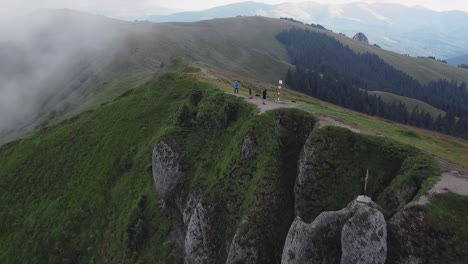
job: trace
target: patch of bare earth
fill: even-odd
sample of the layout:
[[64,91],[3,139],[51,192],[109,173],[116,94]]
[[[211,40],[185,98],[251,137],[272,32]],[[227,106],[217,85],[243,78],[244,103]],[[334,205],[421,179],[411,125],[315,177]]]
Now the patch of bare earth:
[[459,170],[450,169],[450,164],[442,160],[438,159],[439,163],[444,171],[441,175],[439,181],[429,190],[427,195],[421,197],[416,203],[423,205],[428,203],[434,195],[450,192],[455,193],[461,195],[468,196],[468,176],[466,173],[458,171]]
[[244,98],[246,101],[255,105],[259,108],[261,114],[262,113],[263,113],[270,110],[282,108],[293,108],[297,107],[297,103],[281,102],[277,102],[273,100],[269,99],[270,100],[265,100],[265,104],[263,104],[263,100],[259,97],[255,96],[252,96],[252,98],[248,98],[250,97],[245,95],[239,94],[233,94],[233,95]]

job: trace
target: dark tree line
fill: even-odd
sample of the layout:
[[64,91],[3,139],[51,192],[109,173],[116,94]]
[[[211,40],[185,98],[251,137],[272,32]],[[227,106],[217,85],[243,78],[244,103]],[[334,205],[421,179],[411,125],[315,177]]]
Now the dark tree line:
[[[369,53],[357,54],[333,38],[323,34],[300,29],[293,29],[280,33],[277,37],[285,46],[292,60],[293,64],[297,66],[296,70],[289,70],[285,82],[292,88],[326,101],[371,115],[380,116],[398,122],[441,132],[447,134],[468,139],[468,92],[465,84],[458,85],[454,82],[442,80],[424,86],[406,74],[390,66],[377,56]],[[435,118],[423,110],[408,111],[404,104],[389,104],[384,102],[378,97],[367,94],[367,90],[385,91],[407,97],[418,99],[434,106],[446,112],[446,115]]]
[[365,90],[356,85],[356,82],[338,80],[334,78],[328,73],[297,67],[296,70],[288,70],[285,82],[293,89],[331,103],[370,115],[382,117],[393,121],[443,133],[463,138],[468,140],[468,119],[464,118],[458,118],[450,112],[443,116],[433,118],[429,112],[417,108],[412,111],[408,111],[406,107],[402,102],[398,103],[386,103],[379,97],[375,95],[371,95]]

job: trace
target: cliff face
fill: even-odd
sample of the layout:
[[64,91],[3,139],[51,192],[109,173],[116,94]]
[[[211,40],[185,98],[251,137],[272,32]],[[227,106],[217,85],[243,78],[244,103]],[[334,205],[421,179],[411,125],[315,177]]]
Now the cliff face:
[[[199,103],[188,105],[179,111],[175,129],[161,136],[153,151],[153,179],[165,211],[182,221],[172,223],[172,230],[167,238],[174,246],[173,254],[188,263],[382,263],[408,259],[419,247],[394,250],[394,246],[414,229],[402,235],[396,231],[395,225],[406,225],[410,219],[397,217],[405,206],[417,195],[426,179],[437,173],[437,167],[431,157],[411,147],[380,138],[359,135],[342,128],[328,127],[314,130],[314,118],[303,112],[294,109],[273,111],[260,115],[247,114],[226,96],[205,95]],[[216,106],[207,107],[209,101],[217,101]],[[388,254],[388,243],[393,248]],[[365,179],[367,171],[369,176],[366,184]]]
[[[297,173],[297,159],[304,144],[315,123],[312,117],[298,110],[279,110],[255,117],[252,122],[241,128],[242,132],[224,136],[217,131],[205,131],[204,135],[197,135],[196,126],[206,126],[206,122],[194,124],[194,130],[185,134],[167,134],[155,145],[153,153],[153,175],[157,190],[164,190],[160,198],[167,210],[171,210],[184,221],[179,226],[174,225],[174,230],[182,229],[178,237],[171,237],[172,243],[182,246],[177,252],[184,252],[180,256],[187,263],[275,263],[280,259],[284,241],[294,217],[294,196],[293,187]],[[196,153],[205,149],[210,149],[214,152],[227,151],[225,156],[221,157],[212,153],[208,154],[210,159],[225,158],[224,168],[220,167],[209,184],[202,182],[207,179],[198,179],[194,172],[200,161],[192,157],[201,157]],[[183,143],[189,138],[201,136],[209,137],[214,133],[219,137],[238,142],[235,147],[235,151],[228,150],[216,140],[203,142],[202,146],[190,149]],[[216,166],[221,165],[215,160],[206,160]],[[197,113],[198,117],[204,106],[196,108]],[[176,241],[185,241],[183,245]],[[172,180],[164,180],[167,176]],[[177,168],[184,168],[182,172]],[[171,196],[166,193],[176,194]]]

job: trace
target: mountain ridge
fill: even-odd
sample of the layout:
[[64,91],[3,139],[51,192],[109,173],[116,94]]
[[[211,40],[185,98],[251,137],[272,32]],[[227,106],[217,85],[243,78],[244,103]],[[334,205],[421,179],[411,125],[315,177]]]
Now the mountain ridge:
[[[318,241],[321,246],[314,252],[333,260],[354,258],[352,252],[346,249],[358,244],[347,239],[357,236],[364,241],[375,242],[369,235],[388,225],[388,235],[379,232],[379,245],[388,255],[368,250],[363,246],[356,248],[355,254],[365,254],[367,259],[377,254],[379,260],[416,258],[424,260],[454,259],[468,254],[465,247],[456,247],[466,236],[465,221],[466,196],[439,193],[430,204],[414,207],[409,202],[425,192],[440,171],[432,156],[411,146],[380,137],[356,134],[346,129],[329,126],[320,128],[315,126],[316,119],[308,113],[297,109],[279,109],[260,114],[255,107],[208,84],[186,79],[176,74],[164,74],[157,80],[152,80],[109,103],[43,130],[31,136],[0,147],[1,184],[11,191],[2,193],[1,205],[9,210],[1,210],[0,259],[4,262],[120,262],[133,263],[157,261],[162,263],[197,262],[231,263],[238,261],[253,263],[290,262],[292,254],[282,248],[287,240],[287,249],[298,253]],[[298,224],[314,216],[324,233],[314,232],[303,240],[294,236]],[[363,183],[366,170],[371,170],[366,193],[379,205],[355,197],[365,191]],[[341,225],[329,225],[324,217],[344,207],[337,219]],[[379,215],[378,228],[366,226],[368,213]],[[440,219],[456,219],[448,225],[440,224]],[[412,245],[415,239],[419,244],[398,249],[399,244]],[[455,251],[437,250],[453,246]],[[411,225],[416,231],[403,228]],[[432,221],[421,221],[422,217]]]
[[[59,36],[57,41],[47,41],[43,37],[44,46],[56,47],[50,57],[59,52],[72,54],[77,51],[66,48],[61,39],[75,39],[76,48],[86,47],[78,60],[74,57],[66,60],[65,66],[50,70],[51,78],[47,83],[42,80],[33,81],[34,85],[22,82],[32,78],[19,78],[18,87],[30,87],[31,91],[41,88],[34,86],[46,84],[49,96],[38,97],[40,105],[25,112],[26,118],[16,118],[23,121],[10,126],[2,131],[2,142],[44,127],[58,119],[71,116],[82,111],[91,109],[114,98],[153,77],[165,72],[178,70],[177,64],[183,61],[187,63],[195,63],[229,71],[274,84],[284,77],[288,68],[292,66],[284,47],[274,37],[285,28],[300,27],[330,35],[359,53],[371,52],[377,55],[396,68],[406,72],[422,83],[443,78],[468,82],[468,77],[463,69],[459,69],[428,59],[413,58],[386,51],[373,46],[360,44],[347,37],[289,21],[262,17],[241,17],[210,20],[191,23],[166,23],[156,24],[137,22],[122,22],[111,20],[102,26],[79,25],[81,13],[68,10],[61,10],[58,16],[64,19],[76,17],[69,22],[53,23],[58,29],[50,31],[52,37]],[[11,53],[11,49],[0,44],[0,55],[5,54],[17,62],[25,53],[19,44],[17,52]],[[81,39],[95,39],[96,44],[79,41]],[[48,68],[33,64],[35,71]],[[96,52],[95,47],[106,47],[104,52]],[[8,60],[3,59],[0,63],[8,69]],[[109,36],[103,39],[100,28]],[[80,29],[72,31],[68,30],[70,26]],[[25,45],[24,50],[36,51]],[[66,29],[57,26],[61,24],[68,25]],[[7,108],[2,114],[10,112]],[[101,20],[102,16],[92,20]],[[52,78],[52,76],[61,76],[61,78]],[[16,116],[16,111],[10,111]]]
[[[267,5],[260,3],[245,2],[247,7],[241,13],[243,3],[233,4],[185,14],[183,21],[187,22],[213,18],[230,17],[241,15],[258,15],[272,17],[292,17],[308,23],[318,23],[335,31],[344,33],[352,36],[361,31],[365,33],[371,41],[387,49],[403,54],[410,54],[414,56],[434,56],[444,59],[465,53],[468,40],[465,36],[466,29],[463,25],[468,21],[468,13],[460,11],[447,11],[439,12],[419,7],[407,7],[401,4],[379,3],[368,3],[358,2],[347,4],[324,4],[311,2],[293,3],[287,3],[272,5]],[[178,13],[172,15],[160,16],[149,16],[149,20],[155,22],[179,21],[181,18]],[[417,32],[425,29],[433,29],[425,33],[425,41],[421,40],[422,36],[410,32]],[[444,40],[448,33],[451,40]],[[439,41],[443,46],[438,46]]]

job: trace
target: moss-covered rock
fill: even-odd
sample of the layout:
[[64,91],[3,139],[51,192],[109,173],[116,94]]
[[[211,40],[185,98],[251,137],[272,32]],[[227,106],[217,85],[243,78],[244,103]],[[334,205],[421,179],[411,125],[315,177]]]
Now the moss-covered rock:
[[463,196],[448,193],[437,195],[428,205],[413,205],[405,207],[391,218],[388,223],[388,263],[465,263],[468,259],[468,229],[466,224],[468,221],[468,198]]
[[[346,129],[335,127],[325,127],[313,132],[307,141],[302,152],[299,162],[299,172],[295,187],[295,210],[297,215],[308,222],[312,221],[320,212],[340,209],[357,196],[364,193],[376,201],[386,210],[391,213],[412,200],[421,187],[424,180],[438,174],[438,167],[430,156],[408,145],[403,145],[387,139],[356,134]],[[369,174],[367,186],[367,190],[364,189],[367,170]]]
[[161,141],[153,147],[152,162],[153,178],[156,189],[163,204],[168,203],[175,205],[176,201],[177,190],[183,183],[187,174],[183,170],[181,165],[182,161],[179,156],[168,144],[163,141]]
[[291,226],[285,244],[282,255],[282,264],[306,263],[384,263],[386,255],[386,231],[385,222],[380,207],[371,201],[361,201],[360,197],[348,204],[348,206],[338,211],[331,211],[323,212],[313,220],[310,224],[305,222],[298,216]]
[[372,264],[385,263],[387,255],[387,229],[385,220],[383,214],[378,210],[373,208],[361,207],[355,211],[354,215],[347,221],[343,227],[341,235],[342,254],[341,259],[341,264],[366,263]]

